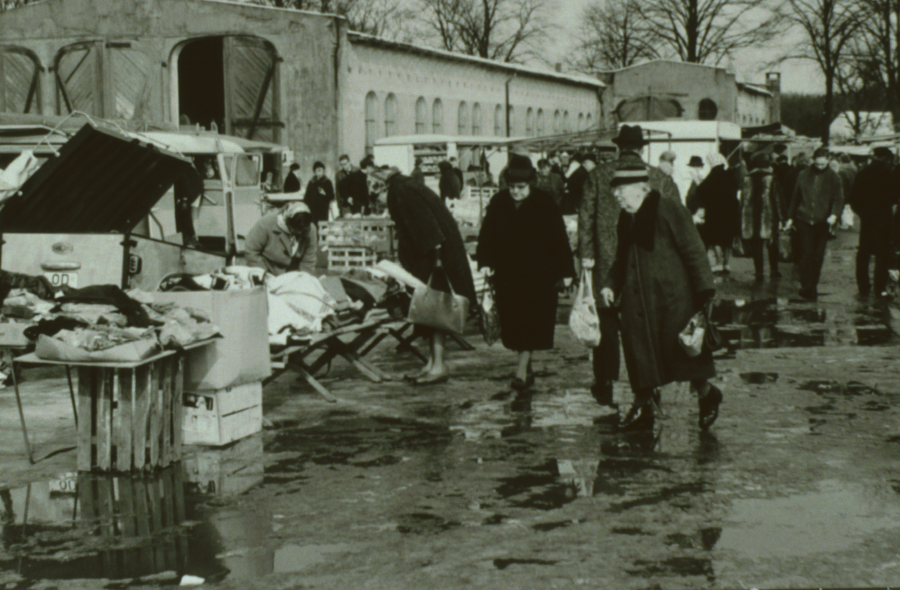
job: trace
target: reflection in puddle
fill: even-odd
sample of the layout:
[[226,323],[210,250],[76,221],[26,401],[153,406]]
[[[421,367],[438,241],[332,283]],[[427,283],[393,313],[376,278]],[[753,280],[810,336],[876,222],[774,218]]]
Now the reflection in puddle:
[[712,312],[712,320],[716,323],[729,350],[765,348],[812,347],[846,345],[877,346],[897,344],[900,340],[890,329],[884,311],[863,307],[853,310],[840,307],[825,309],[783,299],[763,298],[754,300],[724,300],[717,303]]
[[839,552],[864,542],[867,536],[896,528],[900,512],[896,504],[889,504],[876,496],[871,489],[835,481],[825,481],[819,491],[785,498],[736,500],[733,504],[733,510],[728,519],[733,525],[724,529],[716,549],[736,552],[741,557],[750,559],[765,558],[798,557],[823,552]]
[[343,544],[333,545],[309,545],[305,546],[287,545],[275,551],[273,569],[274,573],[291,573],[300,571],[314,565],[325,562],[335,554],[345,553],[351,549],[351,545]]

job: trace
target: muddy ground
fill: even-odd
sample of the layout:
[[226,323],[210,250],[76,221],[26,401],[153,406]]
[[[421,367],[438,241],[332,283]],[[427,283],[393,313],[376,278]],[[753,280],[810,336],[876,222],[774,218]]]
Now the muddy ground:
[[[452,381],[420,389],[400,381],[373,385],[340,360],[322,381],[340,400],[330,404],[291,374],[283,375],[264,390],[265,431],[223,449],[186,448],[183,463],[158,473],[120,477],[75,473],[75,451],[63,450],[31,467],[25,458],[12,388],[0,390],[0,483],[3,517],[0,588],[109,588],[173,586],[187,573],[219,588],[413,589],[432,588],[815,588],[900,586],[900,451],[898,339],[887,327],[883,303],[856,299],[853,273],[856,233],[846,232],[830,245],[818,303],[797,302],[789,267],[780,281],[754,285],[750,260],[735,260],[732,275],[719,279],[721,301],[714,312],[730,345],[717,355],[718,383],[726,395],[719,420],[706,435],[698,432],[696,402],[681,383],[663,392],[664,417],[655,433],[622,435],[611,428],[612,417],[593,403],[588,352],[570,336],[561,307],[556,349],[536,356],[537,383],[533,396],[520,398],[508,388],[515,356],[471,333],[474,352],[451,347]],[[23,394],[31,433],[41,455],[75,444],[65,373],[33,367],[24,371]],[[368,357],[397,377],[418,364],[386,341]],[[624,369],[614,393],[624,410],[632,397]]]

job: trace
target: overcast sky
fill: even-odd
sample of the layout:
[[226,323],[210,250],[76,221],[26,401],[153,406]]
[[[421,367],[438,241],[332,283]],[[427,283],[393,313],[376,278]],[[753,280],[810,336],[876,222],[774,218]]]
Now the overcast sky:
[[[764,49],[745,50],[732,61],[738,81],[764,84],[766,71],[780,71],[782,75],[782,92],[824,94],[824,80],[818,70],[818,66],[811,60],[800,60],[784,63],[772,70],[767,69],[766,65],[772,62],[782,55],[790,52],[792,45],[796,43],[799,33],[793,32],[782,45]],[[559,8],[558,14],[562,33],[558,36],[559,42],[553,51],[558,61],[562,61],[571,49],[578,32],[577,21],[584,7],[595,0],[557,0]]]

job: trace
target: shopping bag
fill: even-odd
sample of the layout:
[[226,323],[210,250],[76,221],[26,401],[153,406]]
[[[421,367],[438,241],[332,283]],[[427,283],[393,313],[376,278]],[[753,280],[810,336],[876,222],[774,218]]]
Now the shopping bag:
[[597,347],[600,342],[600,323],[592,288],[592,272],[583,269],[580,282],[573,305],[569,320],[570,328],[578,340],[588,347]]
[[707,323],[705,315],[702,311],[693,315],[683,330],[679,333],[678,338],[679,343],[689,357],[696,357],[702,352]]
[[744,241],[741,236],[737,236],[733,239],[732,246],[732,256],[736,258],[743,258],[750,257],[750,249],[746,247]]
[[416,288],[411,299],[408,317],[408,321],[414,324],[421,325],[447,331],[458,334],[462,334],[468,316],[469,304],[468,298],[455,294],[449,280],[447,282],[450,287],[450,293],[437,290],[431,287],[435,272],[433,272],[426,286]]
[[487,345],[490,346],[495,342],[500,339],[501,331],[499,320],[499,315],[497,310],[494,289],[491,281],[487,279],[481,302],[481,327],[483,336]]
[[841,215],[840,224],[841,229],[849,229],[853,227],[854,221],[854,214],[850,206],[851,205],[845,205]]
[[788,231],[782,231],[778,236],[778,242],[779,262],[793,262],[794,260],[793,245],[792,247],[793,239],[793,234]]

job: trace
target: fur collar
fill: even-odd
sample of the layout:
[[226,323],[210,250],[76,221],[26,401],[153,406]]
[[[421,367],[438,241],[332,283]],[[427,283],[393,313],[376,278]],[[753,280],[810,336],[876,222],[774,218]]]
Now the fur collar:
[[638,210],[633,216],[623,213],[623,219],[630,219],[630,226],[627,230],[630,238],[630,241],[645,251],[652,251],[654,247],[655,230],[660,198],[660,193],[654,190],[649,193]]

